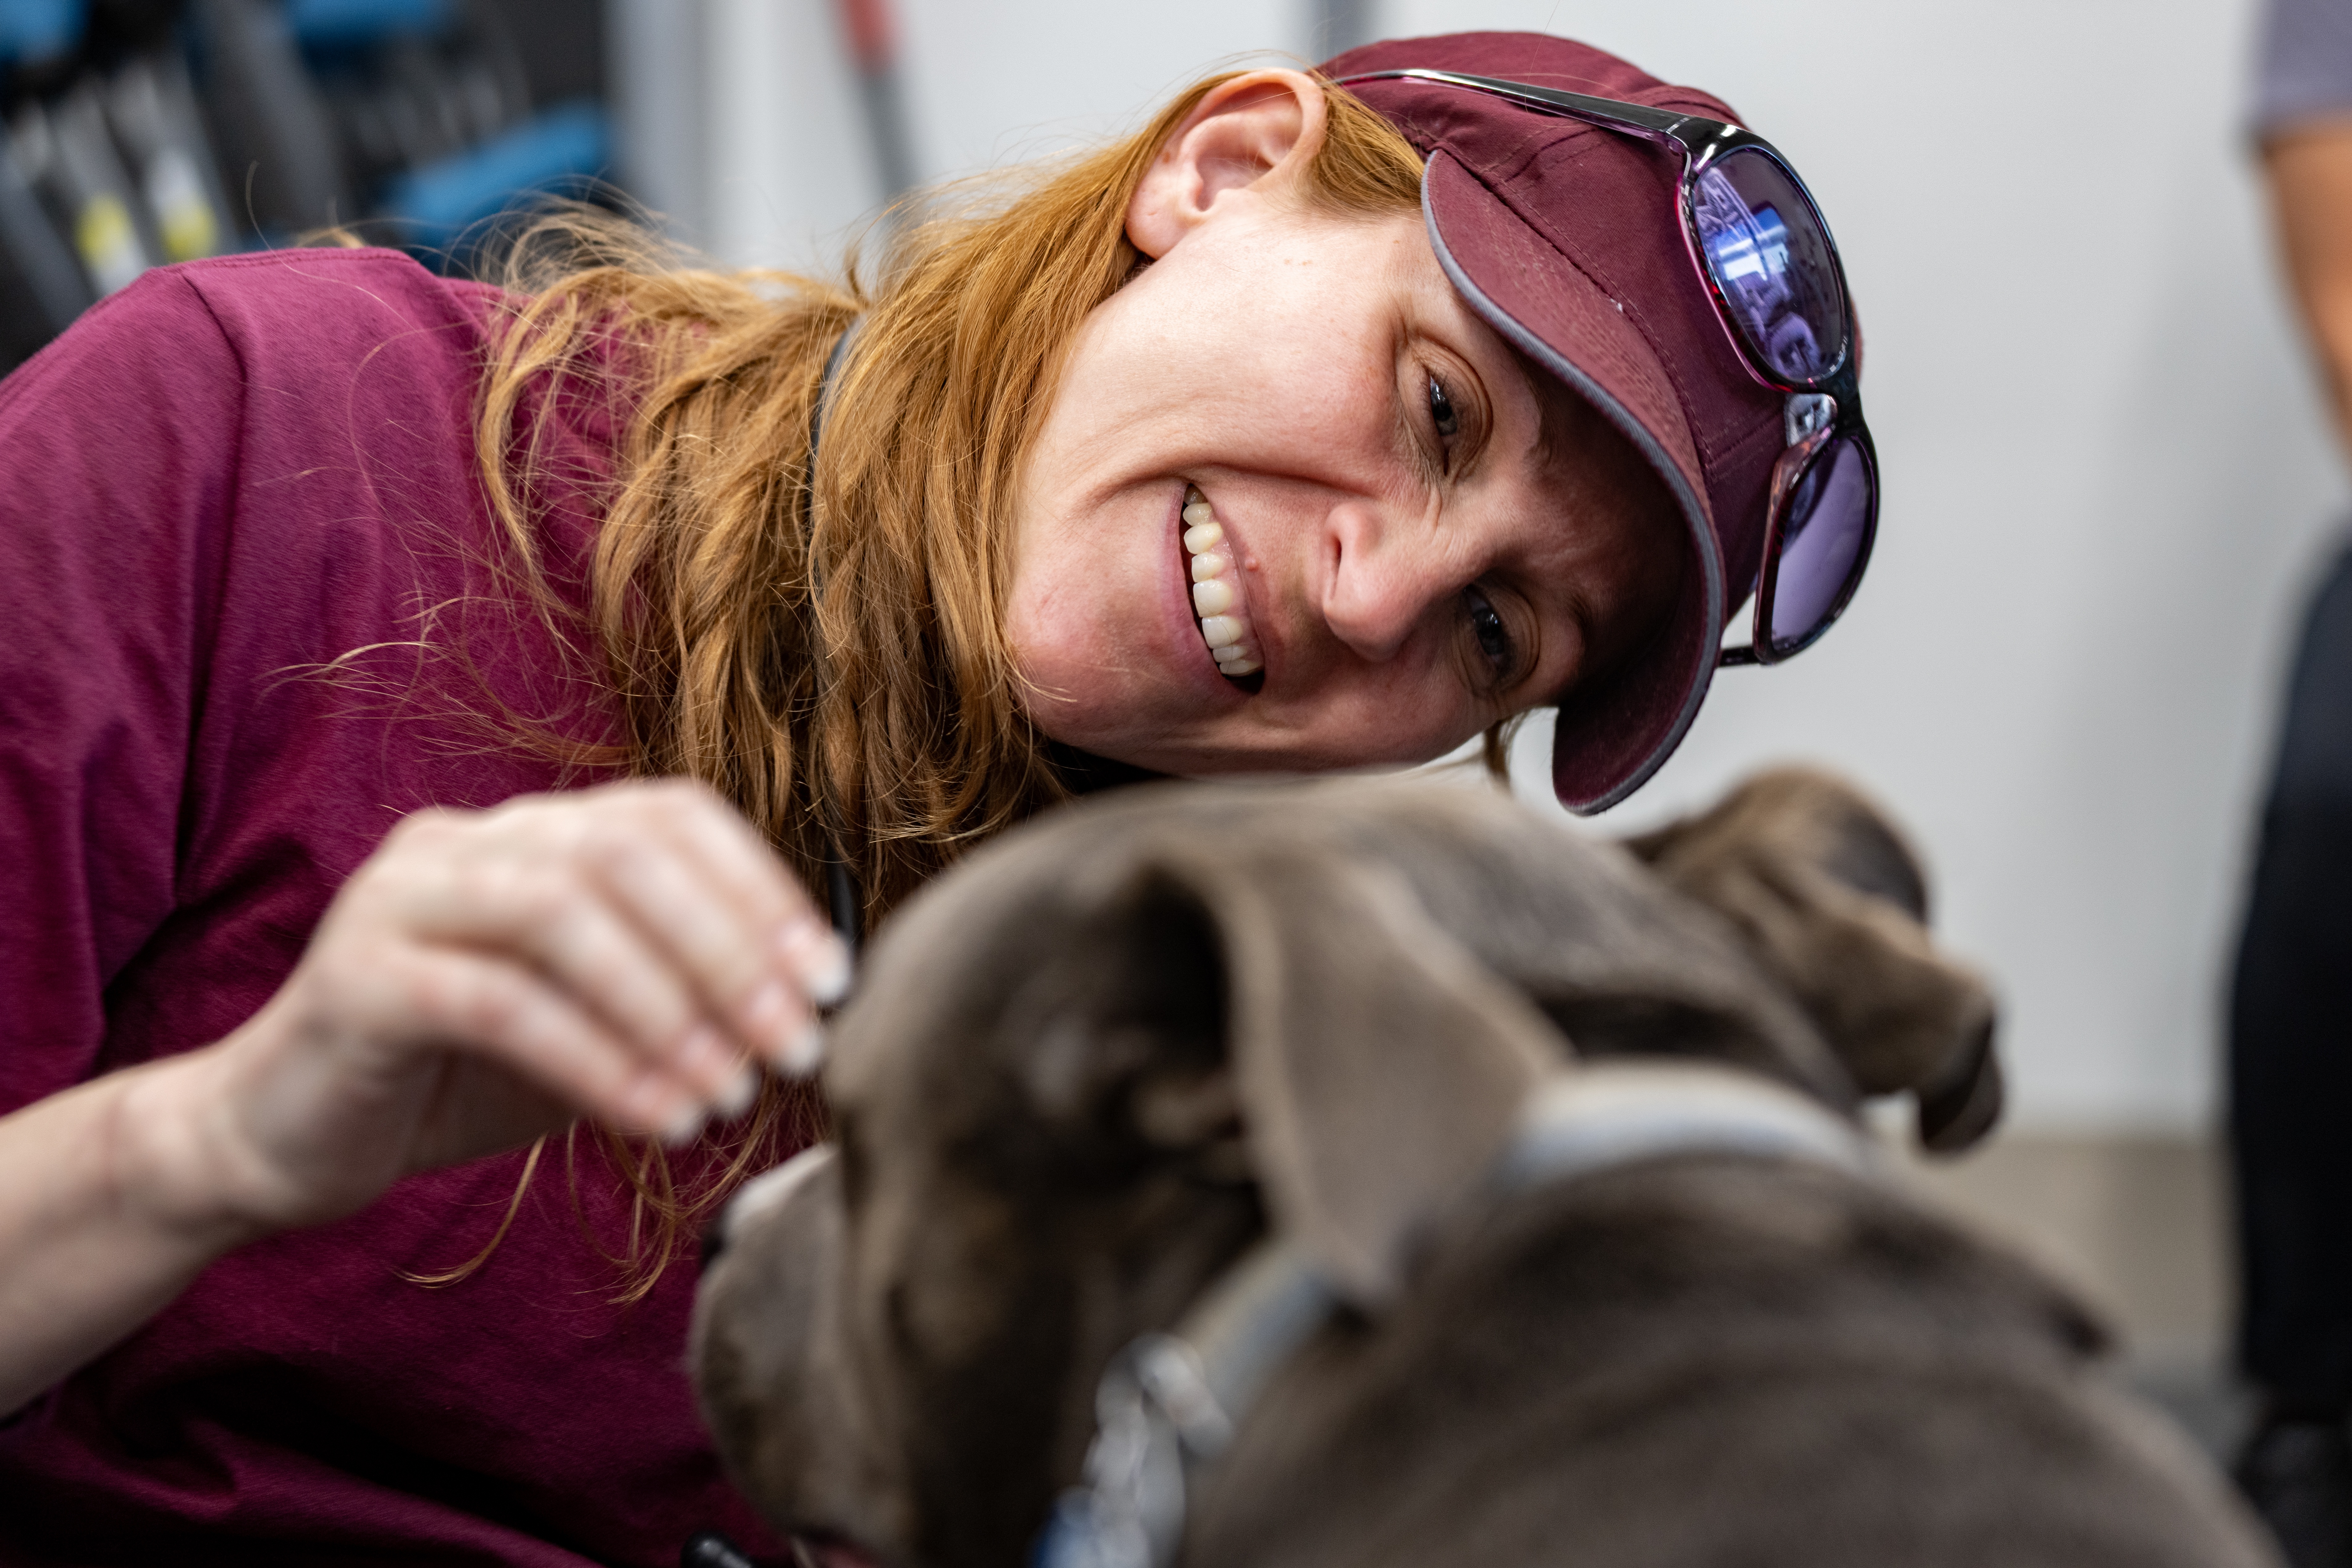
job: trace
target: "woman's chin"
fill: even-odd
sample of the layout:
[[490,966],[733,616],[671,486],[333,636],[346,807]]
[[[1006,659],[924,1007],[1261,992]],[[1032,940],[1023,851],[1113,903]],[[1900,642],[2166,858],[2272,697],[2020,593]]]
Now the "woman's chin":
[[1251,686],[1218,675],[1204,652],[1202,672],[1171,672],[1176,678],[1148,680],[1106,680],[1100,667],[1061,672],[1044,663],[1024,664],[1025,706],[1031,721],[1046,738],[1096,755],[1161,772],[1189,771],[1164,765],[1171,757],[1219,753],[1247,727],[1244,715],[1255,694]]

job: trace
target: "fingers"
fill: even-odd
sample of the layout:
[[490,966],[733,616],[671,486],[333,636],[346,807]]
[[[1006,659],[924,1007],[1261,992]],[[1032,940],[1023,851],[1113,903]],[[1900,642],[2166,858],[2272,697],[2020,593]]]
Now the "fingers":
[[698,785],[631,784],[514,802],[488,814],[425,813],[406,823],[346,892],[373,915],[343,921],[422,943],[441,983],[417,1005],[433,1016],[460,1004],[490,1010],[441,1020],[592,1110],[638,1130],[688,1137],[704,1112],[740,1115],[757,1093],[757,1078],[747,1058],[803,1073],[822,1055],[815,1007],[846,990],[849,955],[781,862],[731,809]]
[[650,836],[610,838],[596,845],[593,871],[622,910],[668,958],[710,1022],[730,1033],[745,1051],[764,1060],[780,1060],[797,1032],[814,1022],[814,1009],[803,982],[779,949],[781,923],[772,914],[751,914],[696,856],[666,838]]
[[835,1005],[845,996],[851,976],[850,953],[803,889],[781,869],[771,849],[739,815],[705,792],[694,790],[708,808],[678,812],[675,824],[683,844],[718,884],[732,895],[744,916],[774,931],[782,956],[810,1000],[822,1006]]
[[764,952],[750,955],[722,954],[715,942],[698,954],[680,954],[709,977],[708,994],[732,1017],[744,1045],[782,1072],[800,1077],[814,1071],[822,1060],[823,1035],[814,1009],[838,1004],[846,994],[852,975],[849,950],[796,883],[782,875],[773,856],[738,815],[704,797],[714,809],[680,811],[673,823],[682,847],[712,882],[732,899],[736,911],[751,931],[770,932]]
[[605,884],[691,981],[713,1024],[730,1031],[743,1050],[788,1072],[813,1071],[822,1047],[814,1008],[839,1001],[847,990],[851,964],[847,950],[770,849],[732,810],[698,784],[667,784],[639,787],[640,815],[631,820],[601,822],[591,852]]
[[627,1047],[601,1020],[558,988],[512,964],[457,949],[413,949],[383,977],[476,1044],[486,1047],[576,1105],[629,1131],[681,1142],[697,1133],[705,1121],[705,1098]]
[[596,894],[585,879],[562,868],[523,862],[452,868],[428,883],[423,875],[414,892],[417,931],[437,943],[481,952],[505,952],[528,962],[520,967],[553,984],[633,1054],[665,1067],[698,1097],[727,1115],[746,1107],[757,1086],[739,1050],[709,1025],[702,1003],[675,964],[634,921]]

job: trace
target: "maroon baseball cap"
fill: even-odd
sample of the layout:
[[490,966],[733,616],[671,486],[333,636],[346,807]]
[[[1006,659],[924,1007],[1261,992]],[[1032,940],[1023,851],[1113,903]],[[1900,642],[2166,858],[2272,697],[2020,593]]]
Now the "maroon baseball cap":
[[[1529,359],[1582,395],[1641,451],[1680,506],[1689,546],[1678,599],[1648,645],[1559,701],[1551,769],[1557,796],[1573,812],[1596,813],[1623,799],[1660,767],[1687,732],[1710,683],[1727,617],[1758,579],[1770,474],[1786,444],[1783,394],[1757,381],[1735,347],[1685,246],[1677,204],[1681,163],[1671,152],[1619,132],[1525,108],[1497,97],[1424,80],[1388,79],[1349,83],[1347,89],[1399,128],[1425,158],[1422,201],[1428,232],[1445,273],[1475,310]],[[1664,83],[1621,59],[1578,42],[1540,34],[1471,33],[1379,42],[1339,56],[1320,68],[1332,79],[1413,68],[1503,79],[1740,122],[1727,104],[1703,91]]]

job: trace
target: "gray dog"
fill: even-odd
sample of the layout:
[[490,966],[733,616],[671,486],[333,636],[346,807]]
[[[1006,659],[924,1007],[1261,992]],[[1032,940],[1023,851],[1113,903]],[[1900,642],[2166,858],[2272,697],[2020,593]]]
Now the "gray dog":
[[1498,799],[1466,791],[1364,784],[1132,790],[1007,837],[910,904],[877,945],[826,1070],[837,1140],[758,1181],[730,1209],[699,1300],[692,1358],[708,1418],[739,1481],[775,1522],[838,1562],[1082,1568],[1580,1565],[1584,1568],[2265,1565],[2273,1560],[2214,1474],[2096,1373],[2103,1332],[2060,1288],[1905,1196],[1851,1118],[1864,1096],[1911,1092],[1927,1143],[1956,1148],[1990,1127],[2000,1099],[1986,986],[1928,945],[1918,864],[1869,805],[1822,775],[1764,776],[1706,816],[1619,847],[1565,833]]

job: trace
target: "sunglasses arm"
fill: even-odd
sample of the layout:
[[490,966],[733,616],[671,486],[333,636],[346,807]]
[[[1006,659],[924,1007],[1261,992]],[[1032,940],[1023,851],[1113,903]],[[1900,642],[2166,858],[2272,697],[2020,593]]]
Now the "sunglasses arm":
[[1739,127],[1703,116],[1507,80],[1425,68],[1401,68],[1349,75],[1336,84],[1341,86],[1382,79],[1416,79],[1463,88],[1508,100],[1537,110],[1554,113],[1617,131],[1678,150],[1696,163],[1723,151],[1726,143],[1759,141]]

